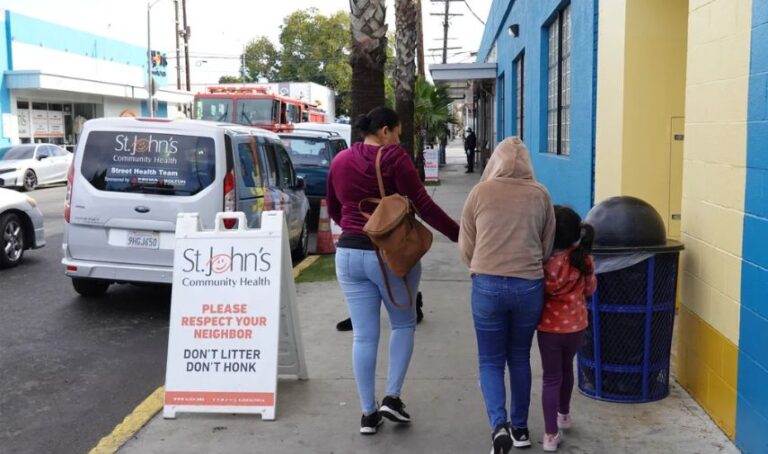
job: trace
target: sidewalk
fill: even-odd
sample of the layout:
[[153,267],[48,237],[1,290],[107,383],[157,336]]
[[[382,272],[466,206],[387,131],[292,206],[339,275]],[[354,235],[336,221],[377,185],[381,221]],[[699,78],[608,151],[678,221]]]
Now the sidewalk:
[[[280,381],[278,394],[278,419],[269,423],[256,417],[241,415],[200,415],[180,414],[176,420],[165,420],[159,414],[118,451],[125,454],[182,452],[193,453],[286,453],[290,452],[338,454],[445,453],[487,453],[490,446],[490,433],[477,379],[476,350],[469,303],[470,285],[466,269],[460,262],[456,246],[440,235],[436,235],[434,246],[423,262],[422,290],[425,302],[425,321],[417,327],[415,352],[402,395],[414,420],[410,427],[398,427],[386,421],[377,435],[368,437],[359,435],[360,411],[351,365],[351,334],[335,331],[335,323],[348,315],[337,282],[298,285],[298,298],[301,323],[310,379],[304,382]],[[637,405],[609,404],[585,398],[575,391],[573,406],[574,424],[559,452],[567,453],[643,452],[649,453],[737,453],[737,449],[688,395],[675,382],[669,398],[656,403]],[[458,218],[466,195],[479,178],[479,173],[464,175],[464,155],[457,141],[448,148],[448,165],[440,170],[441,185],[429,188],[438,203],[451,215]],[[534,382],[529,423],[534,444],[532,452],[541,452],[543,425],[540,404],[541,369],[536,347],[531,353]],[[388,342],[388,323],[384,315],[380,346],[377,391],[383,391]]]

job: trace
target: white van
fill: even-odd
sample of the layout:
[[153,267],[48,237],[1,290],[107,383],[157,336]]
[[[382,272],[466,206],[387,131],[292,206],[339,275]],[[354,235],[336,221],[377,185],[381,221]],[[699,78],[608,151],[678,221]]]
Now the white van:
[[326,132],[336,133],[345,140],[348,146],[352,146],[351,125],[338,123],[318,123],[306,122],[304,123],[297,123],[293,125],[293,129],[298,132],[303,131]]
[[75,290],[83,296],[101,296],[112,283],[171,283],[177,213],[184,212],[200,212],[203,228],[213,228],[215,213],[223,211],[243,211],[248,217],[249,227],[258,227],[262,210],[280,209],[285,211],[291,245],[295,258],[306,255],[308,244],[307,213],[310,206],[304,192],[304,181],[297,177],[289,156],[277,135],[261,129],[202,121],[123,118],[111,118],[87,121],[68,176],[63,246],[65,273],[71,277]]

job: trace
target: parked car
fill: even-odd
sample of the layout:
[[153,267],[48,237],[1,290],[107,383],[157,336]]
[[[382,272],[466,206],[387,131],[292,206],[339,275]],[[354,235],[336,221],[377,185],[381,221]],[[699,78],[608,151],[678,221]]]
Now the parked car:
[[324,123],[306,122],[304,123],[297,123],[293,125],[295,131],[332,132],[337,133],[341,138],[345,140],[348,146],[352,144],[351,132],[352,133],[351,125],[339,123]]
[[111,283],[171,283],[177,213],[198,212],[204,229],[213,229],[216,212],[239,211],[246,213],[249,228],[258,228],[262,211],[277,209],[285,211],[291,249],[295,258],[305,256],[308,245],[307,214],[310,206],[304,192],[304,181],[297,177],[288,153],[276,134],[260,129],[205,121],[114,118],[92,120],[86,123],[68,178],[68,188],[65,206],[65,230],[63,242],[65,274],[71,277],[75,290],[86,297],[103,295]]
[[289,133],[280,133],[279,135],[290,156],[298,175],[305,180],[305,191],[310,203],[310,225],[313,229],[317,226],[319,218],[319,209],[321,200],[326,197],[326,184],[331,161],[339,152],[348,148],[347,141],[335,132],[300,130]]
[[47,144],[24,144],[4,147],[0,148],[0,187],[16,187],[28,191],[32,191],[39,185],[62,183],[66,181],[67,170],[73,158],[72,154],[57,145]]
[[25,250],[41,248],[46,245],[44,230],[43,215],[33,198],[8,189],[0,188],[0,268],[9,268],[18,265],[22,259]]

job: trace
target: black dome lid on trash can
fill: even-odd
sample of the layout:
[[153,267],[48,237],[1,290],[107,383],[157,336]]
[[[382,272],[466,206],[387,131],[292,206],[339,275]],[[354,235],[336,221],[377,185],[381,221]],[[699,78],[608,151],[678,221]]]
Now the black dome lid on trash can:
[[680,251],[684,246],[679,242],[667,239],[665,225],[661,216],[651,205],[641,199],[629,196],[620,196],[607,199],[594,207],[587,215],[584,222],[593,226],[595,230],[595,237],[593,249],[595,253],[662,252]]

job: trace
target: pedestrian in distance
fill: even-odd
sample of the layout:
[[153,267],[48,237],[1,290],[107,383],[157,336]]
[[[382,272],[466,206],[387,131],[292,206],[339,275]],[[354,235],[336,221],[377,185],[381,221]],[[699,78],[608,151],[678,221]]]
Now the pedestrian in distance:
[[467,171],[464,173],[474,173],[475,151],[477,143],[477,139],[475,133],[471,128],[467,128],[467,134],[464,140],[464,147],[467,158]]
[[570,402],[574,382],[573,359],[583,342],[584,332],[588,325],[588,318],[585,300],[593,294],[597,285],[594,270],[594,262],[590,255],[594,234],[593,228],[587,224],[583,224],[578,214],[569,207],[554,206],[556,224],[553,254],[545,264],[545,304],[539,324],[537,335],[543,370],[542,404],[545,423],[543,446],[544,451],[555,452],[563,437],[561,431],[571,428]]
[[[380,263],[372,241],[363,231],[367,219],[362,211],[366,200],[381,198],[376,169],[377,155],[381,155],[381,174],[386,195],[399,194],[412,201],[421,218],[452,241],[458,241],[459,226],[431,199],[421,181],[409,153],[399,145],[401,128],[399,116],[394,110],[379,106],[358,119],[356,126],[365,136],[364,140],[341,152],[334,158],[329,172],[327,186],[329,216],[343,229],[337,244],[336,263],[337,279],[345,297],[353,328],[352,363],[362,411],[360,432],[366,435],[375,434],[385,417],[397,423],[411,423],[411,417],[405,410],[401,392],[413,350],[416,319],[416,304],[403,304],[415,300],[421,275],[421,267],[418,263],[407,274],[404,279],[397,277],[385,263]],[[389,366],[385,394],[379,408],[376,401],[375,378],[382,301],[390,319],[391,331],[389,353]]]
[[439,140],[438,161],[438,165],[446,165],[446,153],[447,145],[449,138],[450,132],[447,127],[441,132]]
[[[507,454],[512,446],[519,448],[531,446],[528,424],[531,384],[530,350],[535,329],[539,323],[544,301],[544,261],[551,255],[555,226],[553,207],[547,189],[535,181],[528,150],[518,137],[510,137],[496,147],[479,182],[469,194],[463,209],[459,244],[464,263],[469,267],[472,277],[471,307],[477,342],[480,384],[492,433],[492,454]],[[505,376],[508,365],[511,395],[509,418],[507,418]]]

